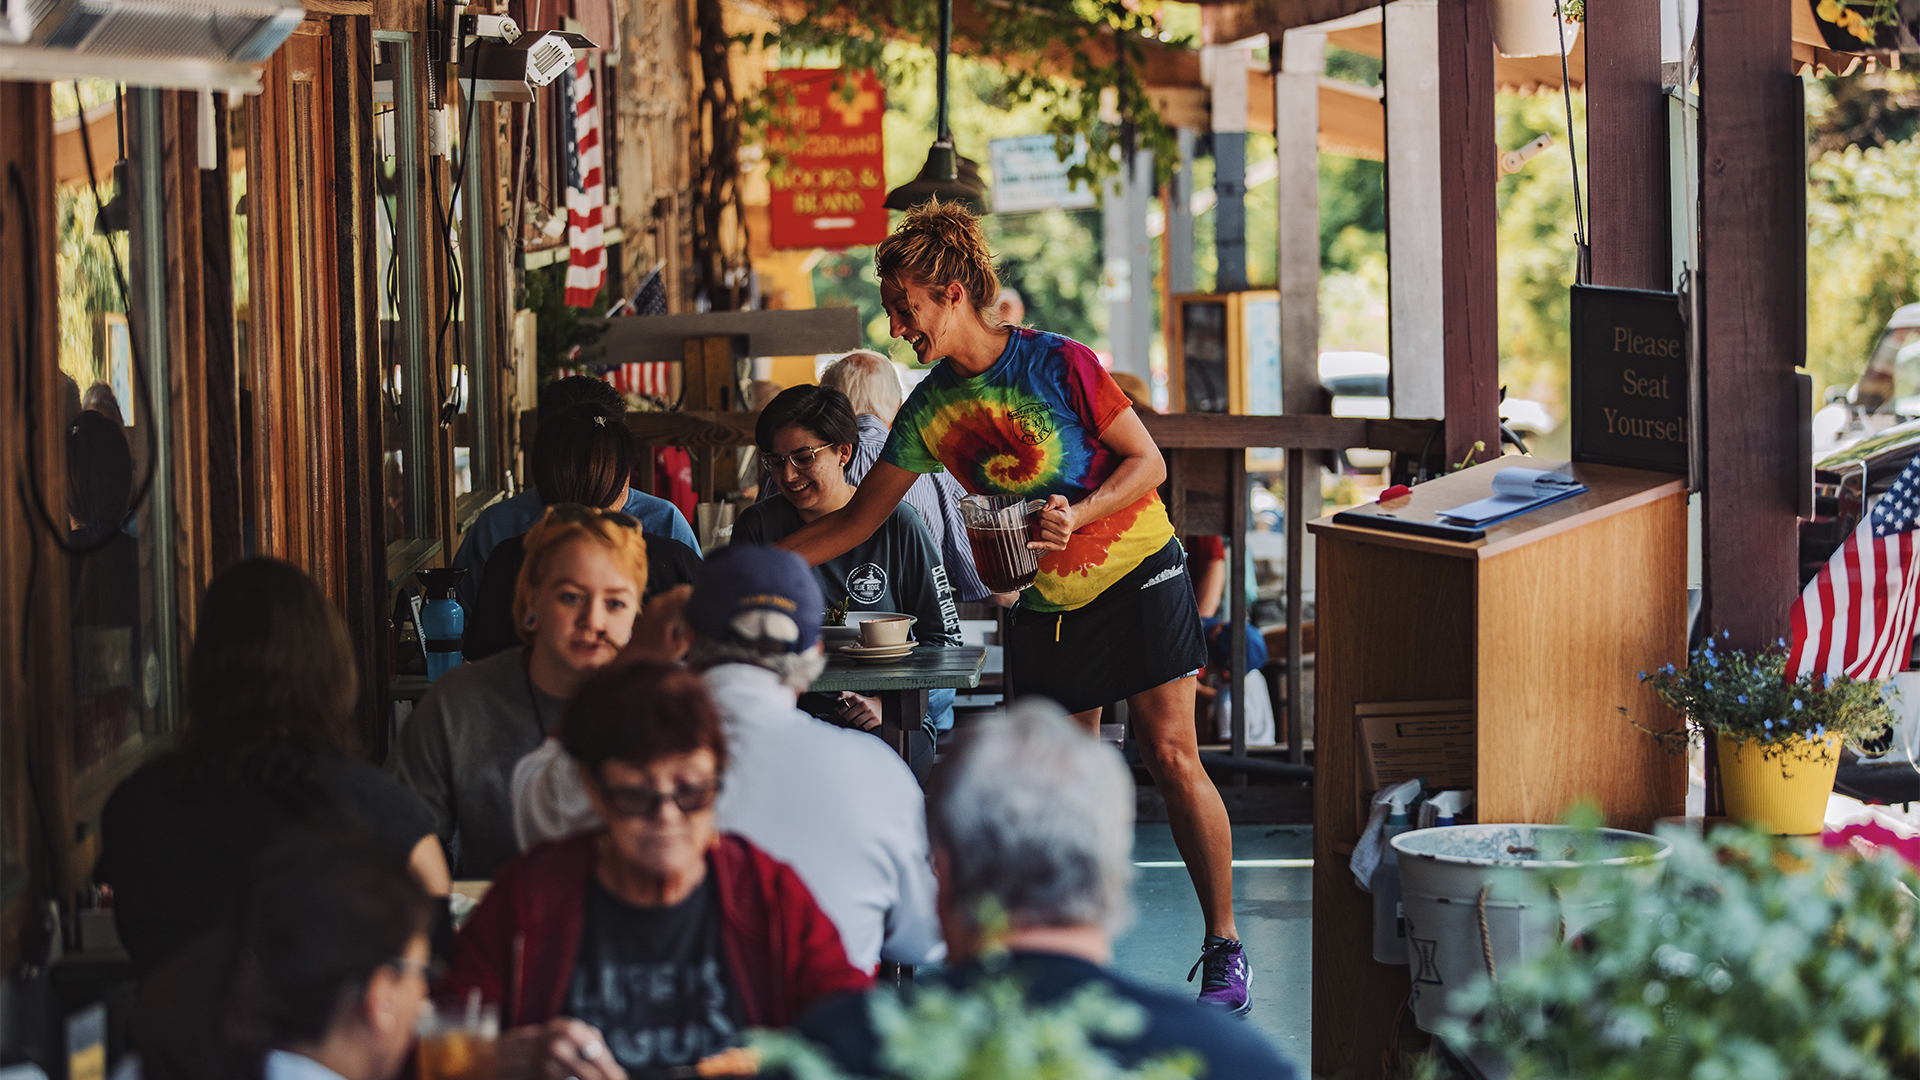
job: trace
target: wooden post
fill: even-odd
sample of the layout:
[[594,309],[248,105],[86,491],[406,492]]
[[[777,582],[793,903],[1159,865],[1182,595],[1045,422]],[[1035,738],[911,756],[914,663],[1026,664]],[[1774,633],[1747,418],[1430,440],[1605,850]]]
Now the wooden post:
[[[1226,631],[1230,645],[1230,701],[1231,755],[1236,758],[1246,758],[1246,689],[1247,640],[1244,630],[1247,623],[1246,573],[1248,533],[1248,483],[1245,448],[1228,449],[1227,535],[1230,539]],[[1245,772],[1236,772],[1229,783],[1236,787],[1248,784]]]
[[1394,418],[1439,419],[1446,415],[1443,332],[1440,186],[1434,182],[1440,156],[1439,71],[1436,56],[1438,0],[1397,0],[1384,6],[1383,21],[1386,150],[1385,177],[1391,367],[1389,387]]
[[1447,464],[1465,460],[1477,441],[1484,444],[1475,461],[1499,455],[1496,224],[1497,145],[1494,128],[1494,48],[1490,33],[1486,0],[1441,0],[1438,10],[1440,217],[1442,245],[1442,297]]
[[1734,646],[1755,648],[1784,634],[1797,583],[1796,498],[1792,479],[1808,462],[1795,460],[1799,422],[1794,367],[1804,357],[1804,160],[1801,83],[1791,72],[1791,21],[1788,0],[1706,0],[1701,9],[1701,265],[1704,293],[1703,371],[1705,487],[1702,512],[1706,627],[1731,631]]
[[1587,21],[1581,37],[1586,51],[1587,141],[1585,157],[1591,181],[1589,207],[1593,279],[1595,284],[1659,290],[1672,290],[1666,218],[1666,102],[1661,88],[1661,0],[1607,0],[1603,16]]

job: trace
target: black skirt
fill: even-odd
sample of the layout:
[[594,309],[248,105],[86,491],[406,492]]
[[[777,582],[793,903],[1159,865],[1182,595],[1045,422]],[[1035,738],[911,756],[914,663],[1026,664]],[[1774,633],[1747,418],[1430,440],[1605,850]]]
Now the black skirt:
[[1186,570],[1185,553],[1175,539],[1083,607],[1067,612],[1045,612],[1016,608],[1006,658],[1015,696],[1044,695],[1074,714],[1105,705],[1192,674],[1205,665],[1206,651],[1193,586]]

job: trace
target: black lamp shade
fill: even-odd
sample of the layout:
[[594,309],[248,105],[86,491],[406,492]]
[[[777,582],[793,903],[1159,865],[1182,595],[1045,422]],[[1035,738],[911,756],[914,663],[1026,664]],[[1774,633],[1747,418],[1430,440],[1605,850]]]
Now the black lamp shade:
[[989,212],[986,196],[987,188],[981,177],[979,166],[973,161],[957,156],[951,144],[937,143],[930,150],[927,162],[915,179],[889,192],[884,204],[889,209],[906,211],[937,197],[942,202],[957,202],[965,205],[976,214],[984,215]]

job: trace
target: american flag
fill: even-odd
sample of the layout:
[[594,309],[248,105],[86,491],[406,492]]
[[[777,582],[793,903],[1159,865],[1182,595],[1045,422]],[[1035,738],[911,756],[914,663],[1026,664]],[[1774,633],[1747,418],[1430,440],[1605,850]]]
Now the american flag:
[[1787,666],[1788,677],[1795,678],[1811,673],[1844,674],[1857,679],[1885,679],[1906,668],[1911,654],[1920,571],[1920,547],[1913,532],[1920,523],[1920,457],[1915,458],[1804,590],[1792,610],[1792,644]]
[[595,306],[604,278],[603,209],[604,205],[603,158],[600,117],[590,58],[582,57],[565,80],[564,93],[571,109],[572,120],[567,147],[568,188],[565,196],[569,214],[569,256],[565,302],[568,306],[587,308]]

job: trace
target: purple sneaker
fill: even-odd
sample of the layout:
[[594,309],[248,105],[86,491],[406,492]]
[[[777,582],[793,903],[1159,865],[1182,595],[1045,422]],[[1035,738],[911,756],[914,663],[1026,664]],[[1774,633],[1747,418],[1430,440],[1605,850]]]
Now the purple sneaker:
[[1237,1017],[1244,1017],[1251,1009],[1250,988],[1252,973],[1240,941],[1208,935],[1205,939],[1201,956],[1189,973],[1188,982],[1204,969],[1198,1003],[1223,1009]]

